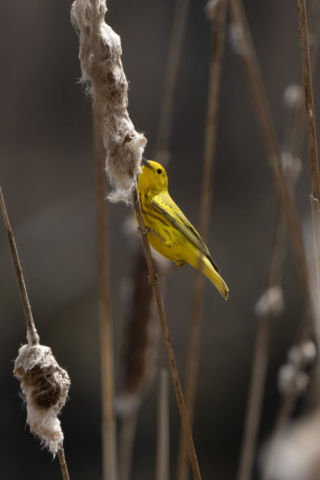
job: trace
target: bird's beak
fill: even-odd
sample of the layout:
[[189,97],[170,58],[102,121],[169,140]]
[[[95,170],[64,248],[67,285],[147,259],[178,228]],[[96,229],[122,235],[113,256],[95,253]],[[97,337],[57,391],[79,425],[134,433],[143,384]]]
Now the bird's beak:
[[152,168],[148,160],[146,160],[143,156],[142,159],[142,163],[141,161],[142,165],[143,165],[151,169],[152,169]]

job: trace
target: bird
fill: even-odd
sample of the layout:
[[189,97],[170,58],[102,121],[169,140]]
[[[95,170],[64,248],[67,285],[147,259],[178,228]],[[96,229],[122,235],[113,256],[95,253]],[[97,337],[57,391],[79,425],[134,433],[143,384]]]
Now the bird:
[[138,177],[137,187],[141,205],[143,217],[146,229],[146,234],[150,245],[159,253],[166,258],[176,263],[176,266],[167,271],[157,275],[157,279],[166,274],[183,266],[186,262],[196,269],[200,269],[214,285],[223,297],[227,300],[229,290],[225,282],[220,275],[220,270],[210,254],[199,234],[170,196],[168,190],[168,178],[164,167],[159,163],[143,158],[141,170]]

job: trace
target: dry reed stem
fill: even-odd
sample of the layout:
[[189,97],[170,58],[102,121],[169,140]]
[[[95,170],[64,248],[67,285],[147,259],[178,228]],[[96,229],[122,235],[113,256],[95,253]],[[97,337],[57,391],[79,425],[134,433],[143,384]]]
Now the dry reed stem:
[[129,411],[122,419],[119,437],[119,461],[118,465],[119,479],[122,480],[129,480],[130,478],[132,460],[132,456],[136,427],[138,411],[138,407],[136,406]]
[[39,336],[36,329],[34,322],[30,304],[25,284],[21,266],[13,234],[11,228],[8,216],[6,209],[2,192],[0,187],[0,205],[2,212],[7,233],[10,248],[19,288],[20,294],[21,299],[26,320],[27,332],[27,337],[29,345],[39,345]]
[[[103,476],[104,480],[116,480],[117,476],[116,455],[116,427],[114,409],[114,374],[113,327],[111,313],[110,274],[109,249],[107,230],[107,210],[105,202],[106,182],[104,170],[105,154],[101,131],[100,89],[96,87],[96,96],[93,108],[94,145],[96,172],[96,195],[97,237],[98,284],[99,307],[101,375],[102,431],[102,444]],[[92,0],[93,14],[92,39],[92,49],[95,54],[95,58],[98,58],[99,28],[99,4],[96,0]],[[98,75],[95,84],[99,85]],[[97,68],[96,64],[93,69]]]
[[[281,369],[279,375],[279,388],[283,396],[277,416],[274,430],[265,462],[262,476],[262,480],[272,480],[272,472],[274,465],[274,461],[277,451],[279,443],[294,407],[298,396],[305,392],[309,381],[309,376],[303,371],[313,363],[316,355],[316,348],[313,342],[307,341],[306,332],[306,328],[303,328],[299,335],[301,337],[298,343],[300,347],[293,347],[288,356],[288,362]],[[304,316],[303,315],[300,323],[305,324]]]
[[[128,84],[123,69],[121,58],[121,44],[120,39],[104,21],[104,14],[106,10],[105,0],[95,0],[100,7],[99,22],[99,55],[96,59],[96,68],[92,70],[92,51],[90,39],[91,33],[90,22],[92,22],[92,13],[88,7],[87,0],[75,0],[72,7],[72,19],[79,31],[80,43],[80,55],[83,77],[92,87],[94,99],[96,99],[97,89],[101,89],[101,124],[103,139],[107,152],[107,172],[114,179],[117,189],[110,199],[114,201],[129,201],[129,192],[135,207],[142,239],[150,276],[153,283],[157,281],[145,228],[136,182],[136,174],[140,171],[143,149],[146,142],[145,138],[135,130],[127,111],[128,97],[127,98]],[[152,286],[156,301],[170,368],[182,422],[188,439],[188,447],[190,459],[195,479],[201,479],[200,473],[191,433],[186,416],[184,400],[172,347],[169,336],[161,297],[158,285]]]
[[172,33],[166,69],[160,115],[159,126],[156,143],[155,154],[155,160],[165,164],[169,158],[169,146],[172,128],[173,118],[173,107],[180,61],[187,20],[187,18],[190,0],[177,0],[176,2]]
[[105,155],[99,127],[99,114],[94,106],[94,141],[96,168],[96,209],[97,215],[98,277],[99,312],[101,356],[101,378],[102,386],[101,390],[102,414],[102,440],[103,462],[103,475],[105,480],[116,480],[116,431],[114,409],[113,347],[113,335],[112,320],[110,308],[110,273],[107,229],[106,210],[105,200],[106,184],[104,170],[104,161]]
[[[269,162],[273,172],[281,203],[281,207],[292,233],[292,237],[295,257],[298,264],[300,277],[307,303],[311,302],[307,268],[301,233],[293,202],[287,186],[281,164],[280,153],[270,112],[250,32],[242,5],[239,0],[231,0],[231,14],[235,23],[241,30],[243,46],[242,55],[248,79],[263,137],[269,157]],[[256,439],[262,399],[264,379],[258,376],[258,372],[265,376],[271,330],[267,317],[260,321],[256,347],[252,379],[250,389],[244,436],[241,453],[240,465],[238,473],[238,480],[247,480],[251,477],[254,453],[254,447]],[[264,351],[258,351],[258,344],[264,345]],[[256,392],[256,387],[261,389]]]
[[[27,421],[32,427],[32,431],[38,435],[41,440],[51,449],[48,443],[48,436],[63,438],[62,432],[60,433],[57,423],[52,423],[50,418],[50,426],[45,415],[46,411],[51,411],[51,407],[57,406],[53,413],[56,417],[65,402],[70,382],[68,374],[61,369],[52,355],[49,348],[39,345],[40,339],[35,326],[21,266],[15,241],[6,208],[1,188],[0,189],[0,206],[6,228],[8,240],[14,265],[24,312],[26,320],[28,345],[21,347],[19,354],[23,349],[26,353],[25,359],[19,356],[16,360],[14,374],[20,379],[23,392],[26,396],[28,415]],[[57,451],[62,474],[63,480],[70,480],[64,453],[62,440]],[[44,373],[39,372],[40,359],[36,359],[38,353],[37,349],[46,350],[47,359],[50,357],[50,364],[42,366]],[[29,414],[29,408],[31,403],[32,405],[34,423],[30,421]],[[55,376],[56,372],[65,377],[60,381]],[[38,433],[44,431],[45,428],[47,437],[45,438]],[[36,415],[36,410],[40,410],[42,415],[38,417]],[[29,368],[25,371],[25,361]],[[46,424],[40,425],[44,418]],[[56,404],[61,400],[61,407]],[[52,444],[55,444],[55,438],[52,439]],[[30,396],[30,401],[26,393],[27,391]],[[20,365],[16,364],[20,359]]]
[[[320,194],[320,185],[317,144],[314,105],[311,68],[309,46],[307,18],[306,11],[305,0],[297,0],[299,21],[302,65],[305,93],[305,102],[307,122],[308,139],[310,163],[310,167],[312,190],[311,201],[313,225],[314,242],[318,289],[318,296],[317,301],[319,304],[320,298],[320,210],[319,206]],[[320,338],[320,325],[318,325],[318,341]]]
[[300,38],[302,62],[302,67],[305,92],[305,103],[307,119],[308,138],[310,162],[310,166],[312,187],[312,194],[319,202],[320,198],[320,184],[318,160],[315,118],[312,81],[310,58],[308,32],[307,18],[306,11],[305,0],[297,0],[300,32]]
[[64,450],[62,446],[58,451],[57,453],[59,460],[60,465],[63,478],[63,480],[70,480],[69,474],[65,458]]
[[142,238],[145,253],[152,286],[155,297],[163,335],[169,365],[174,387],[182,423],[187,441],[189,457],[193,474],[195,480],[201,480],[201,477],[194,445],[192,435],[188,421],[185,404],[178,372],[176,364],[173,350],[166,321],[164,309],[158,285],[156,283],[157,279],[152,259],[150,248],[146,234],[147,233],[143,219],[141,206],[137,188],[135,187],[133,191],[133,201]]
[[243,47],[243,52],[242,56],[255,107],[263,138],[268,154],[269,164],[273,174],[275,183],[284,213],[291,232],[294,254],[305,297],[309,302],[310,296],[309,281],[306,261],[301,231],[297,214],[295,209],[294,204],[288,189],[282,167],[281,162],[280,150],[278,144],[260,71],[250,32],[245,15],[241,0],[230,0],[231,10],[231,14],[235,23],[241,28]]
[[[159,329],[159,322],[157,316],[155,301],[151,285],[148,280],[148,269],[142,244],[138,238],[139,242],[137,247],[132,278],[134,285],[133,297],[129,310],[126,332],[126,338],[122,356],[124,377],[119,400],[119,411],[121,418],[120,434],[118,455],[119,475],[119,480],[130,480],[131,461],[134,442],[136,423],[139,408],[143,397],[151,384],[156,372]],[[133,217],[134,226],[134,233],[136,233],[136,222]],[[155,265],[159,270],[159,263],[155,261]]]
[[169,480],[169,460],[170,462],[169,453],[170,452],[169,445],[169,393],[168,372],[165,368],[160,371],[160,380],[158,400],[158,420],[157,443],[156,470],[156,480]]
[[[263,480],[269,480],[271,476],[273,461],[279,440],[287,423],[295,404],[296,396],[289,393],[282,400],[277,416],[275,428],[272,436],[270,448],[264,468]],[[301,150],[304,130],[304,104],[300,102],[296,110],[295,120],[292,135],[291,147],[290,151],[293,156],[298,156]],[[319,34],[320,12],[320,4],[319,0],[314,0],[312,7],[312,17],[310,30],[314,37],[312,47],[310,50],[310,60],[314,71],[319,47]],[[319,201],[310,195],[313,220],[313,228],[316,259],[316,265],[320,264],[319,252],[317,247],[319,243],[317,241],[320,237],[320,218]],[[301,322],[300,344],[302,344],[308,336],[308,327],[303,316]],[[316,268],[318,276],[319,270]],[[317,277],[319,286],[319,278]]]
[[[299,102],[298,106],[295,113],[294,123],[292,131],[291,140],[291,145],[290,152],[293,157],[299,156],[301,151],[304,137],[305,127],[305,106],[304,102]],[[313,70],[312,75],[314,76],[315,69],[316,65],[316,60],[318,56],[319,47],[320,39],[320,31],[318,27],[320,23],[320,4],[319,0],[313,0],[311,11],[311,15],[310,26],[309,30],[313,37],[313,42],[309,45],[310,52],[310,56],[311,66]]]
[[[205,147],[201,194],[199,215],[200,219],[199,231],[205,243],[207,242],[210,223],[215,156],[217,133],[220,84],[225,39],[227,0],[223,0],[218,7],[216,26],[212,18],[212,28],[211,44],[209,87],[205,139]],[[193,425],[195,404],[201,334],[201,323],[203,307],[205,278],[202,272],[203,268],[202,261],[196,273],[194,292],[193,314],[190,327],[188,353],[187,351],[185,382],[185,395],[188,419],[191,430]],[[188,476],[187,446],[183,430],[181,430],[180,437],[177,476],[177,480],[185,480]]]

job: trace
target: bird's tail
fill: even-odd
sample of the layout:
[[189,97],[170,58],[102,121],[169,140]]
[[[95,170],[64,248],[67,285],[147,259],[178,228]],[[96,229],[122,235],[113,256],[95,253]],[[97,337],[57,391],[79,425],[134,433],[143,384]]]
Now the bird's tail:
[[227,300],[228,296],[229,290],[226,284],[222,278],[217,271],[206,257],[202,257],[203,262],[204,264],[202,268],[203,268],[203,272],[207,277],[214,285],[223,297]]

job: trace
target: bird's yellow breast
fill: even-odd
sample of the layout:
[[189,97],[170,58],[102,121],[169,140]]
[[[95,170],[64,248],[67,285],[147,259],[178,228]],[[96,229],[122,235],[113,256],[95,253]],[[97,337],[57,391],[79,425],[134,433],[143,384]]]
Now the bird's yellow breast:
[[180,231],[175,227],[171,223],[166,217],[155,209],[151,202],[152,200],[152,195],[148,194],[144,194],[140,196],[144,222],[146,227],[149,227],[150,230],[147,235],[150,245],[163,256],[172,261],[178,263],[188,260],[192,249],[192,254],[194,255],[193,249],[190,243]]

